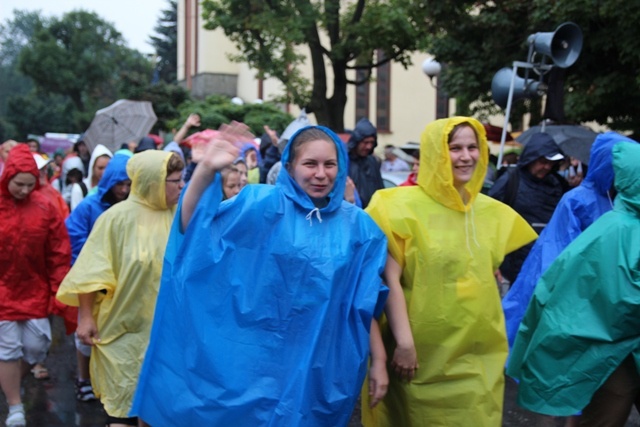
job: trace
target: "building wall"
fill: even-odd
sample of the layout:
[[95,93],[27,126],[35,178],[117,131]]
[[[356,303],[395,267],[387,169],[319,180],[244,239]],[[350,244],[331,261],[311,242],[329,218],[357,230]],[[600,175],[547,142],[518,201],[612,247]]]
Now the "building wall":
[[[227,54],[236,51],[233,45],[220,29],[213,31],[202,29],[201,11],[196,0],[180,0],[178,4],[178,78],[186,88],[190,88],[195,97],[202,98],[211,93],[215,93],[241,97],[246,102],[252,102],[259,98],[270,100],[283,95],[283,85],[275,79],[259,81],[254,70],[250,69],[246,63],[234,63],[229,60]],[[415,53],[412,57],[413,65],[406,69],[400,64],[392,63],[390,73],[390,124],[388,132],[381,132],[379,136],[379,149],[387,144],[401,145],[409,141],[419,141],[420,135],[426,124],[436,118],[436,91],[421,70],[421,62],[429,56],[423,53]],[[346,129],[352,129],[357,119],[355,111],[355,86],[349,86],[344,120]],[[369,119],[376,125],[376,84],[375,79],[370,85]],[[283,105],[283,110],[287,111],[295,116],[300,112],[296,105]],[[331,95],[331,68],[327,66],[328,84],[328,94]],[[311,77],[311,66],[308,62],[303,68],[305,75]],[[306,53],[307,47],[302,45],[301,52]],[[310,120],[315,123],[315,117],[310,113]],[[348,76],[355,79],[355,71]],[[190,39],[186,38],[190,26]],[[191,76],[186,74],[190,70]]]

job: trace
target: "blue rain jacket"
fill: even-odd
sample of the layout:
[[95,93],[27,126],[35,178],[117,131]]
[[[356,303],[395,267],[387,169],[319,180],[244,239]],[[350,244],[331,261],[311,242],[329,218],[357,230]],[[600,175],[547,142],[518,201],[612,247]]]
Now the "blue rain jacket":
[[617,194],[613,210],[604,214],[571,243],[558,257],[540,279],[514,342],[507,374],[519,380],[518,404],[529,410],[554,416],[569,416],[584,408],[590,401],[593,395],[625,358],[632,354],[638,367],[640,359],[640,246],[640,145],[622,142],[613,147],[613,164]]
[[103,176],[99,182],[97,193],[87,196],[76,208],[65,221],[71,242],[72,252],[72,264],[75,262],[91,231],[98,217],[111,206],[108,203],[102,200],[109,190],[118,183],[129,179],[126,169],[126,166],[130,156],[120,154],[116,154],[110,161],[105,169]]
[[[280,173],[275,186],[257,184],[246,187],[236,196],[223,202],[220,175],[203,195],[186,230],[180,231],[180,210],[176,216],[166,252],[164,268],[152,332],[131,413],[155,426],[347,426],[366,372],[369,353],[369,332],[372,318],[381,312],[387,294],[381,279],[386,259],[387,244],[385,236],[365,211],[342,200],[347,173],[347,154],[343,143],[328,129],[320,128],[332,136],[338,150],[339,170],[327,207],[319,209],[287,172]],[[286,163],[290,154],[288,145],[283,154]]]
[[598,218],[612,209],[612,201],[608,193],[613,184],[614,176],[612,161],[612,149],[615,144],[622,141],[635,142],[630,139],[615,132],[609,132],[598,135],[592,147],[587,175],[579,186],[565,194],[557,206],[548,224],[543,230],[529,254],[516,280],[502,301],[505,316],[509,346],[512,347],[517,332],[539,278],[562,251],[570,243]]

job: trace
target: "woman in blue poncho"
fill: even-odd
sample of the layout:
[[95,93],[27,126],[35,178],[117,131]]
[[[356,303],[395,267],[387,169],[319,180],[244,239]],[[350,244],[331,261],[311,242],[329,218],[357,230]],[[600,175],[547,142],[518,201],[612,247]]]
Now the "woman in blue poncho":
[[306,127],[292,137],[282,156],[287,173],[281,173],[275,186],[259,185],[247,186],[237,196],[222,202],[220,170],[233,162],[240,152],[227,136],[210,142],[182,199],[167,248],[161,286],[152,333],[132,411],[152,426],[346,426],[349,420],[368,366],[371,333],[370,401],[365,403],[374,404],[383,396],[387,385],[386,362],[374,316],[380,312],[387,293],[380,280],[386,257],[386,239],[374,222],[361,210],[343,200],[347,171],[347,152],[335,133],[323,127]]

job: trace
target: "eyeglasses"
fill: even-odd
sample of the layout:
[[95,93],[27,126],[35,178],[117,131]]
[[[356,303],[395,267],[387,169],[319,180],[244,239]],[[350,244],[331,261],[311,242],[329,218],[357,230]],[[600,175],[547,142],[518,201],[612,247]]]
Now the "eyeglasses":
[[166,179],[165,182],[170,183],[178,184],[185,181],[184,180],[183,178],[178,178],[180,179]]

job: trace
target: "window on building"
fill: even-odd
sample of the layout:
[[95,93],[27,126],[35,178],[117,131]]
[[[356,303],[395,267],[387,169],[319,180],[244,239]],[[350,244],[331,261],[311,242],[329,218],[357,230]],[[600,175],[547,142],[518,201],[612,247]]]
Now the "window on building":
[[449,117],[449,99],[448,95],[445,91],[441,89],[437,89],[436,104],[436,117],[437,119]]
[[[366,81],[366,83],[356,86],[355,105],[355,122],[362,118],[369,118],[370,88],[370,83]],[[357,81],[360,81],[367,77],[368,73],[366,70],[356,70],[356,77]]]
[[[376,68],[376,127],[378,131],[386,132],[390,132],[390,112],[391,70],[391,62],[388,62]],[[379,62],[385,59],[385,53],[381,50],[377,50],[376,53],[378,62]]]

